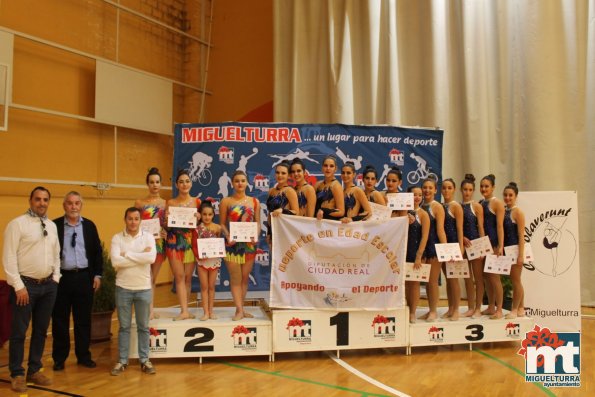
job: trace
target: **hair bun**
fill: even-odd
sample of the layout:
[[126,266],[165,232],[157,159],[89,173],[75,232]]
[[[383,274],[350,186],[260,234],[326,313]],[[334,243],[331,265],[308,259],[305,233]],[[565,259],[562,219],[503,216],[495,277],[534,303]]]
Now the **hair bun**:
[[437,181],[438,179],[436,178],[438,177],[433,174],[431,174],[427,176],[427,179],[434,180],[432,181]]
[[400,172],[401,171],[399,167],[397,166],[393,166],[392,165],[391,170]]
[[518,187],[517,183],[513,181],[512,181],[508,183],[509,186]]
[[464,179],[465,180],[472,182],[475,182],[475,178],[473,174],[465,174]]
[[496,178],[494,174],[489,174],[488,177],[490,177],[494,182],[496,179]]
[[377,169],[372,165],[366,165],[364,169],[366,171],[374,171]]

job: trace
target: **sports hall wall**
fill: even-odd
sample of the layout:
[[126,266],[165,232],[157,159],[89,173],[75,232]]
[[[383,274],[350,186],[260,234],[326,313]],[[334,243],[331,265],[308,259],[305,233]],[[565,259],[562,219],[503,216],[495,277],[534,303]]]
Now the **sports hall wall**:
[[[211,9],[211,0],[120,0],[120,10],[110,1],[99,0],[63,1],[0,1],[0,36],[12,36],[12,104],[8,109],[8,131],[0,131],[0,244],[3,245],[3,231],[7,223],[28,208],[28,194],[35,185],[46,185],[53,195],[48,216],[54,218],[62,215],[62,197],[70,190],[80,191],[84,198],[83,215],[97,223],[101,239],[108,245],[112,235],[121,229],[124,209],[146,194],[145,175],[150,166],[157,166],[162,172],[164,186],[170,187],[173,150],[173,123],[213,122],[229,120],[272,121],[273,73],[272,44],[272,0],[253,0],[245,1],[217,0]],[[111,61],[152,77],[163,78],[171,83],[172,120],[171,128],[156,132],[97,121],[95,112],[97,59]],[[167,282],[171,277],[168,266],[163,266],[158,282]],[[199,42],[161,24],[183,31],[205,42]],[[1,40],[0,63],[3,54],[11,51]],[[110,184],[110,189],[102,191],[91,185],[99,184]],[[172,190],[162,190],[162,195],[168,199]],[[0,266],[0,279],[6,277]]]

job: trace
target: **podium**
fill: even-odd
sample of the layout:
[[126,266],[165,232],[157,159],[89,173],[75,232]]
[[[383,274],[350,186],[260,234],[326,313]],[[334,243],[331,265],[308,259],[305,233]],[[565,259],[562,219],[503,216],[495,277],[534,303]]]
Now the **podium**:
[[[215,308],[214,312],[218,319],[203,321],[198,319],[202,314],[202,310],[193,308],[188,310],[197,318],[178,321],[173,320],[180,312],[180,308],[156,308],[155,313],[160,317],[150,321],[150,358],[199,357],[201,364],[204,357],[243,356],[268,356],[272,360],[272,337],[271,333],[272,323],[267,314],[261,307],[248,307],[243,309],[254,317],[244,318],[239,321],[231,320],[236,310],[232,307]],[[138,358],[138,343],[136,325],[134,320],[131,327],[130,344],[130,358]]]

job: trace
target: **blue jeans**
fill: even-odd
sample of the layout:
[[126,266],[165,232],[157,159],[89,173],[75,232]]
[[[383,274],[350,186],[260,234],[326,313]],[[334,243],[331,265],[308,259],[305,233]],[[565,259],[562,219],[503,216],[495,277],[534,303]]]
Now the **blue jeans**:
[[25,370],[23,366],[25,334],[31,321],[32,325],[31,339],[29,348],[28,367],[27,373],[31,375],[39,371],[42,367],[41,359],[43,354],[47,332],[57,292],[57,283],[51,281],[41,284],[24,281],[29,297],[29,304],[22,306],[16,305],[16,293],[11,288],[10,301],[13,313],[9,349],[9,368],[11,377],[20,376],[25,376]]
[[150,336],[149,330],[150,305],[152,298],[152,290],[129,290],[116,286],[116,302],[119,325],[118,341],[119,355],[119,362],[123,364],[128,364],[130,340],[130,332],[132,316],[132,307],[134,305],[138,342],[138,351],[140,362],[143,363],[149,359]]

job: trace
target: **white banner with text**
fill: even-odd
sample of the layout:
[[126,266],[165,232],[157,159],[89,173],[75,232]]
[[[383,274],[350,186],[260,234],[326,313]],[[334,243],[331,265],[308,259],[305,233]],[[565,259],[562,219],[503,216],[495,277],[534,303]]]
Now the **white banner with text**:
[[577,196],[575,191],[553,191],[551,192],[523,192],[519,194],[518,205],[525,213],[525,241],[531,244],[534,259],[533,263],[525,263],[522,276],[525,293],[525,307],[527,316],[533,317],[537,324],[558,332],[566,331],[571,332],[581,331],[580,275]]
[[285,215],[272,218],[272,268],[270,292],[270,307],[287,308],[347,310],[389,310],[404,306],[404,269],[408,226],[407,217],[394,218],[384,221],[368,221],[343,224],[336,221]]

